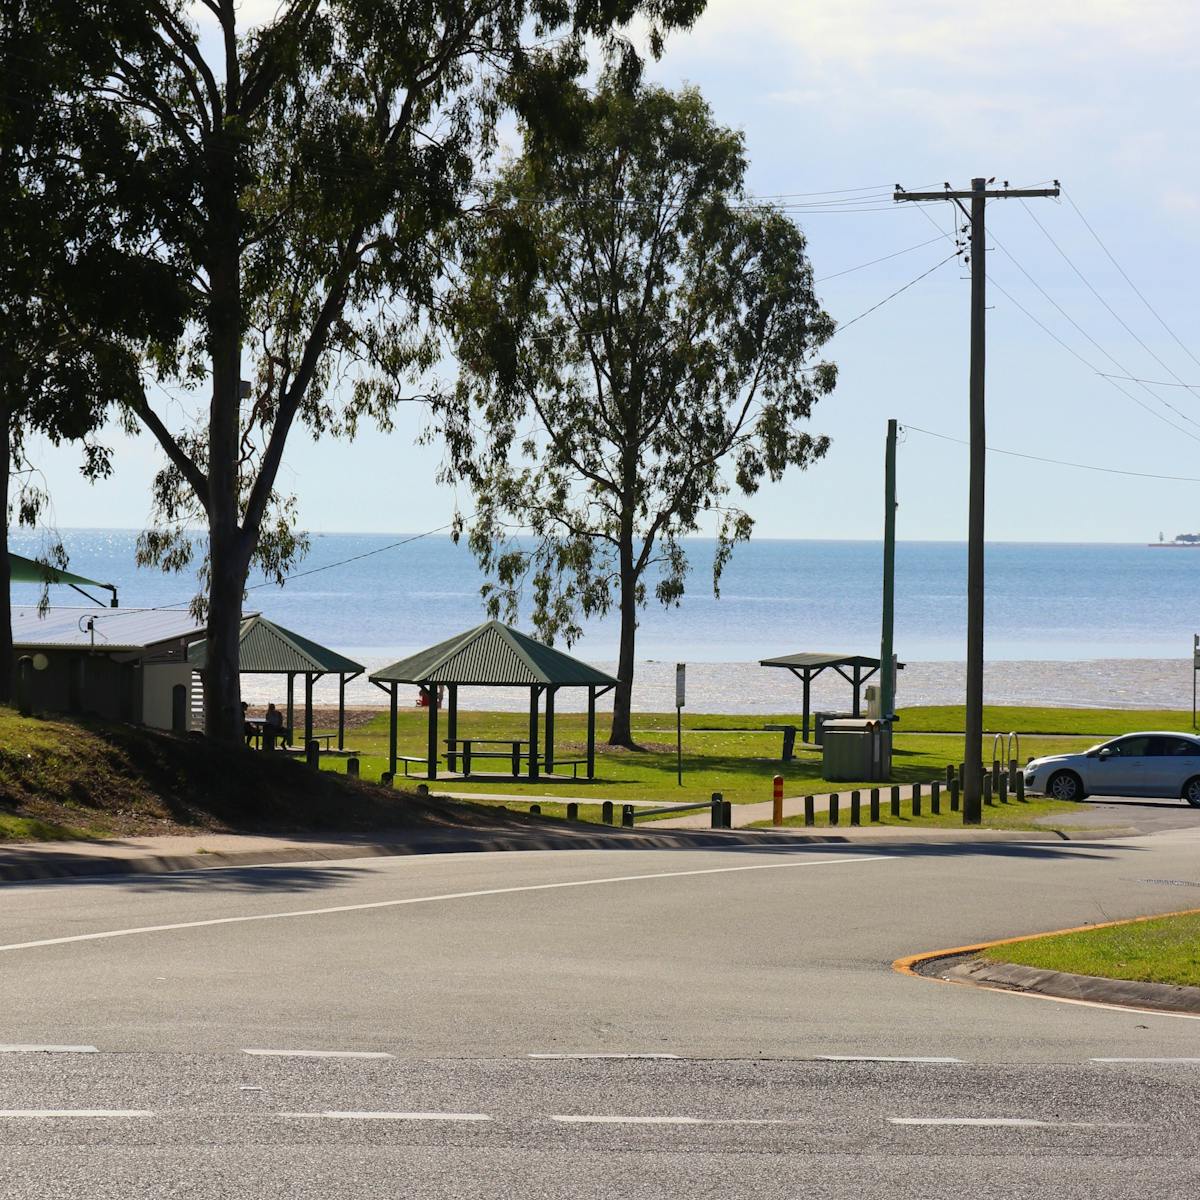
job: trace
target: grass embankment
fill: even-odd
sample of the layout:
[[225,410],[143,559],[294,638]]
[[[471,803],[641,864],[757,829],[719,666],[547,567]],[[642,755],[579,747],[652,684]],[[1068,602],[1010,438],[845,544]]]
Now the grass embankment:
[[1200,987],[1200,913],[1192,912],[1119,924],[1078,932],[1035,938],[997,946],[982,953],[989,960],[1077,974],[1125,980],[1173,984]]
[[[211,831],[242,832],[362,831],[411,827],[495,824],[494,816],[471,805],[431,803],[324,772],[310,771],[301,761],[236,747],[213,747],[197,738],[178,738],[150,731],[84,720],[24,718],[11,709],[0,707],[0,841],[79,839]],[[512,822],[528,820],[512,813]]]
[[[545,815],[563,816],[566,804],[555,797],[597,801],[580,807],[581,820],[599,820],[599,801],[679,803],[704,802],[716,791],[735,804],[770,801],[774,775],[783,775],[786,796],[870,788],[868,783],[829,784],[821,778],[821,751],[798,749],[793,762],[781,763],[782,734],[762,729],[765,724],[799,723],[795,714],[757,715],[684,714],[682,788],[676,782],[675,713],[635,714],[634,738],[643,749],[631,751],[603,745],[604,719],[600,722],[596,780],[557,779],[534,782],[505,778],[441,781],[439,789],[465,793],[503,793],[505,804],[537,802]],[[1191,713],[1120,710],[1035,709],[997,706],[985,710],[988,729],[1022,730],[1021,758],[1077,750],[1079,733],[1099,738],[1140,728],[1189,728]],[[904,784],[944,779],[946,765],[961,760],[961,741],[941,734],[963,728],[962,706],[905,709],[894,739],[893,782]],[[388,719],[381,713],[347,734],[347,744],[358,752],[364,777],[377,779],[387,768]],[[528,717],[519,713],[464,712],[459,717],[459,736],[528,739]],[[1071,806],[1039,801],[986,810],[988,825],[1017,829],[1036,817],[1068,810]],[[556,714],[557,760],[584,757],[587,721],[584,714]],[[427,714],[415,708],[399,712],[398,749],[401,755],[422,756],[426,752]],[[991,759],[993,743],[989,733],[980,745],[983,759]],[[344,770],[344,760],[326,759],[328,770]],[[962,818],[947,811],[937,823],[952,824]],[[412,764],[413,784],[425,774],[420,765]],[[498,759],[479,764],[500,772]],[[1023,736],[1033,727],[1047,731],[1042,735]]]

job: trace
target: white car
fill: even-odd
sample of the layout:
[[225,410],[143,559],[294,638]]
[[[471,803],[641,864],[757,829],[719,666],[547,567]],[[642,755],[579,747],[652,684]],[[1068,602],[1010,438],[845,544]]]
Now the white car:
[[1082,753],[1048,756],[1031,760],[1024,769],[1025,790],[1040,792],[1059,800],[1081,800],[1090,795],[1181,798],[1193,806],[1200,807],[1200,736],[1156,731],[1126,735],[1097,745]]

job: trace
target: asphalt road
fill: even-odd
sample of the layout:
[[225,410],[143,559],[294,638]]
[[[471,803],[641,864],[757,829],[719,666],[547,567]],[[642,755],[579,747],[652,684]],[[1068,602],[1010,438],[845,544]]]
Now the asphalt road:
[[1200,905],[1200,828],[1106,843],[680,851],[595,851],[376,859],[0,888],[0,1067],[0,1195],[7,1197],[317,1197],[992,1196],[1194,1196],[1200,1189],[1200,1021],[1046,1001],[899,976],[889,966],[897,956],[1014,934]]

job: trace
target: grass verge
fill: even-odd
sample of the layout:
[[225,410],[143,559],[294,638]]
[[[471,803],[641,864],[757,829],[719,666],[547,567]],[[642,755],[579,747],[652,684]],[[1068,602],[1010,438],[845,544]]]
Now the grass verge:
[[1084,931],[1040,937],[996,946],[980,953],[989,960],[1077,974],[1133,981],[1161,983],[1200,987],[1200,912],[1190,912],[1101,927]]
[[[1014,830],[1055,830],[1054,820],[1037,820],[1061,813],[1078,812],[1079,804],[1032,797],[1028,801],[984,806],[982,828]],[[911,812],[911,800],[904,800],[900,817],[891,815],[886,789],[881,797],[880,822],[869,822],[868,792],[862,791],[861,820],[862,826],[904,828],[963,828],[962,813],[949,811],[949,799],[943,794],[940,814],[930,813],[928,794],[923,799],[923,812],[915,817]],[[850,827],[850,798],[848,792],[839,792],[839,820],[837,828]],[[804,827],[803,813],[785,818],[784,827]],[[827,812],[818,812],[814,814],[816,827],[829,828],[830,824]],[[754,828],[770,828],[770,820],[754,823]]]

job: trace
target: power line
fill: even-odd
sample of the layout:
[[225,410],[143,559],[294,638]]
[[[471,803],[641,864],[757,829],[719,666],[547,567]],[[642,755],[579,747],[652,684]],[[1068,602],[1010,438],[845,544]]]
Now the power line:
[[1151,357],[1179,383],[1185,383],[1182,379],[1125,321],[1091,283],[1062,248],[1031,209],[1022,200],[1022,204],[1030,217],[1071,269],[1121,326]]
[[835,336],[876,310],[936,271],[957,256],[957,249],[956,251],[881,300],[848,321],[838,326],[835,332]]
[[[1016,451],[998,448],[990,445],[985,448],[991,453],[999,454],[1047,464],[1102,473],[1163,481],[1200,483],[1200,477],[1189,477],[1141,472],[1049,458]],[[963,445],[969,445],[967,440],[932,431],[906,423],[901,426],[906,431],[917,432],[941,440]]]
[[939,241],[940,237],[936,237],[895,252],[814,280],[814,283],[822,283],[904,255]]
[[1119,379],[1129,382],[1133,382],[1158,387],[1173,387],[1196,388],[1200,386],[1191,384],[1157,380],[1148,380],[1132,376],[1118,375],[1102,372],[1097,372],[1102,378],[1111,379]]
[[1200,367],[1200,360],[1179,338],[1133,281],[1102,240],[1097,232],[1081,211],[1071,195],[1064,189],[1063,194],[1081,221],[1091,234],[1110,261],[1162,327],[1188,356]]

